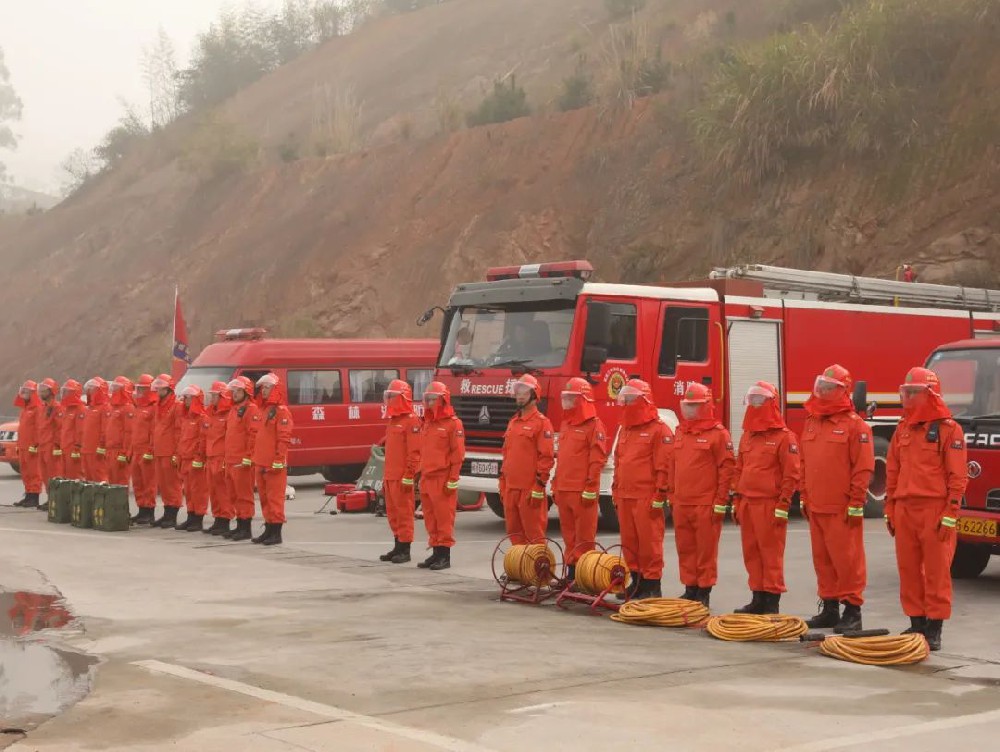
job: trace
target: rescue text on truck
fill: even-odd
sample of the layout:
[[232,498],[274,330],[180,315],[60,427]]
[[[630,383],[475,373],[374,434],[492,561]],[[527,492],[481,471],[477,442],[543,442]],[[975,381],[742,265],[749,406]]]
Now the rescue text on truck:
[[[712,387],[718,413],[739,443],[747,387],[762,379],[781,388],[787,420],[792,430],[800,431],[806,415],[803,408],[817,374],[834,361],[848,368],[859,381],[855,405],[864,413],[869,400],[878,404],[878,416],[873,422],[878,462],[869,495],[868,514],[881,516],[885,490],[885,453],[901,411],[897,387],[903,374],[941,343],[992,330],[999,320],[1000,292],[884,280],[754,265],[716,270],[709,281],[653,285],[596,283],[588,261],[574,261],[489,269],[486,281],[461,284],[454,289],[445,312],[436,378],[448,384],[467,432],[467,456],[460,487],[485,492],[492,510],[502,515],[497,483],[504,430],[515,409],[509,390],[520,373],[533,372],[541,384],[541,406],[557,428],[562,420],[559,393],[569,377],[583,376],[593,383],[599,415],[613,435],[617,432],[620,410],[615,403],[618,392],[632,376],[649,382],[662,419],[676,426],[679,398],[691,382]],[[610,464],[602,476],[600,505],[604,522],[614,525]]]

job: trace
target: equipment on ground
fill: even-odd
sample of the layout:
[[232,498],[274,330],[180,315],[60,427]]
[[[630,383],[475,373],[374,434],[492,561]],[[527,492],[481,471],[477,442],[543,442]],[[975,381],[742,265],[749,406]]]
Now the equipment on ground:
[[93,511],[92,516],[94,529],[106,532],[117,532],[128,531],[130,526],[129,491],[127,486],[115,485],[101,485],[95,490]]
[[536,605],[558,594],[565,585],[565,566],[562,548],[556,541],[547,538],[545,543],[527,544],[512,544],[511,536],[507,536],[498,543],[493,553],[491,564],[494,579],[501,586],[500,600]]
[[622,623],[676,628],[685,627],[702,627],[710,616],[709,609],[699,602],[677,598],[650,598],[623,603],[617,613],[612,614],[609,618]]
[[856,637],[845,635],[830,635],[819,643],[819,651],[823,654],[840,660],[868,665],[883,666],[907,665],[925,660],[929,655],[929,645],[924,635],[917,633],[896,635]]
[[715,638],[728,641],[779,641],[797,638],[805,634],[808,629],[804,620],[798,617],[778,614],[774,615],[739,614],[734,613],[711,617],[706,624],[706,631]]
[[626,600],[632,581],[631,574],[623,555],[614,554],[596,542],[578,544],[578,546],[595,547],[580,555],[575,565],[575,577],[568,581],[557,598],[556,605],[565,608],[566,601],[582,603],[588,606],[590,611],[596,613],[598,607],[617,612],[621,606],[619,602],[606,599],[611,595],[625,594]]
[[78,481],[58,478],[54,478],[48,484],[48,499],[47,518],[49,522],[60,524],[67,524],[71,522],[72,516],[71,506],[73,487]]
[[100,484],[83,482],[74,487],[71,504],[71,523],[74,527],[85,528],[93,528],[93,518],[92,518],[96,488]]

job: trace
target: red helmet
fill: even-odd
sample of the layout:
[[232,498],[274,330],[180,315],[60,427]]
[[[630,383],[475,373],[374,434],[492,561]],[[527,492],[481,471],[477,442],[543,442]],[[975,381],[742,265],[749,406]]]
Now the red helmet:
[[775,399],[778,395],[778,390],[773,384],[763,381],[758,381],[748,389],[744,403],[749,406],[760,407],[769,399]]
[[256,383],[256,387],[262,387],[269,386],[273,388],[280,384],[280,380],[276,373],[270,372],[260,377]]
[[229,387],[226,382],[220,381],[214,381],[211,386],[209,392],[215,394],[223,396],[227,396],[229,392]]
[[154,380],[153,376],[149,374],[141,374],[138,378],[135,384],[136,388],[140,387],[151,388]]
[[37,387],[36,382],[29,380],[24,382],[19,389],[14,401],[15,407],[25,407],[29,404],[38,404]]
[[704,384],[692,383],[687,388],[681,399],[681,404],[702,404],[712,402],[712,390]]
[[180,396],[183,397],[188,397],[202,399],[204,395],[203,390],[195,384],[190,384],[185,387]]
[[638,379],[630,379],[619,391],[616,400],[617,404],[622,405],[627,405],[641,399],[653,405],[652,393],[650,385],[645,381]]
[[914,367],[907,373],[904,383],[900,386],[900,390],[914,390],[914,391],[927,389],[936,394],[940,394],[940,381],[936,373],[928,369],[921,367]]
[[837,364],[833,364],[826,369],[817,378],[814,387],[814,393],[818,394],[821,389],[829,390],[830,387],[841,387],[849,391],[853,385],[853,380],[849,371],[845,368]]
[[412,390],[410,386],[406,381],[399,379],[393,379],[388,385],[383,394],[383,400],[387,405],[391,399],[400,395],[408,399],[412,399]]
[[443,399],[447,402],[450,402],[450,390],[443,382],[434,381],[429,384],[423,393],[425,402],[428,396],[436,396]]
[[585,379],[581,377],[574,377],[568,380],[562,392],[563,396],[581,396],[585,401],[594,402],[593,390],[591,384]]
[[254,393],[254,384],[248,377],[240,375],[234,378],[228,383],[227,387],[230,391],[241,390],[248,396],[252,396]]
[[174,389],[175,385],[173,378],[167,374],[161,374],[155,378],[151,384],[152,388],[157,390],[165,388],[172,390]]
[[39,384],[39,388],[44,387],[48,389],[52,393],[56,393],[59,389],[59,385],[54,379],[50,378],[46,378]]
[[533,395],[533,397],[536,401],[540,398],[541,392],[540,385],[536,378],[530,374],[524,374],[514,383],[513,388],[514,393],[518,392],[520,387],[525,387],[529,389]]

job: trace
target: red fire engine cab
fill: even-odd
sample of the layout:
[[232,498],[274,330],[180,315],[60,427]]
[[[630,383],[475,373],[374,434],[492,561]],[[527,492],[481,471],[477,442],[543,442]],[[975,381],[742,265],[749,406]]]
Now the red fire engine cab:
[[[1000,292],[751,265],[717,270],[707,282],[652,285],[597,283],[588,261],[571,261],[489,269],[486,281],[457,285],[445,311],[437,378],[451,386],[454,405],[466,427],[467,455],[460,482],[463,489],[483,491],[492,510],[502,516],[497,482],[504,430],[515,409],[510,393],[516,377],[528,371],[538,376],[542,389],[542,407],[558,429],[561,419],[560,392],[569,378],[582,375],[593,382],[601,419],[615,433],[620,419],[615,397],[629,378],[638,377],[650,383],[663,420],[676,426],[680,397],[691,382],[712,387],[718,413],[739,443],[746,390],[759,379],[781,387],[789,427],[798,431],[804,423],[804,405],[818,373],[835,361],[847,367],[859,382],[854,401],[862,412],[870,400],[878,404],[879,416],[873,419],[878,460],[866,512],[881,516],[885,490],[885,454],[901,409],[897,389],[906,371],[942,343],[1000,328]],[[610,496],[612,470],[609,463],[602,477],[600,504],[602,518],[612,529],[616,523]],[[433,315],[433,308],[420,319],[423,323]]]
[[942,394],[956,421],[964,428],[968,451],[968,485],[959,515],[958,528],[958,542],[952,565],[952,575],[959,578],[975,578],[985,570],[992,554],[1000,553],[1000,413],[1000,334],[988,331],[983,338],[953,342],[938,348],[928,359],[927,367],[935,371],[941,380]]
[[372,445],[378,443],[385,435],[383,392],[391,381],[398,378],[409,381],[418,404],[425,388],[432,379],[439,343],[433,340],[270,339],[263,328],[222,330],[216,334],[216,341],[201,352],[178,385],[178,393],[191,382],[207,391],[215,380],[229,382],[235,375],[244,375],[255,381],[270,370],[277,373],[286,387],[294,428],[289,460],[290,473],[294,475],[321,473],[331,482],[352,482],[358,478],[369,458]]

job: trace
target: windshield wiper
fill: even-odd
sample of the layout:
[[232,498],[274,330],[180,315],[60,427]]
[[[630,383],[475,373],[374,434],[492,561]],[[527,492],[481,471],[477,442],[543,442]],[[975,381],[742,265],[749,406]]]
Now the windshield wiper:
[[492,364],[493,367],[500,368],[509,367],[511,371],[512,375],[522,375],[527,373],[531,373],[535,375],[540,375],[542,371],[531,366],[532,361],[529,359],[508,359]]
[[986,414],[969,417],[959,416],[966,420],[976,421],[977,420],[996,419],[1000,419],[1000,413],[990,413]]

